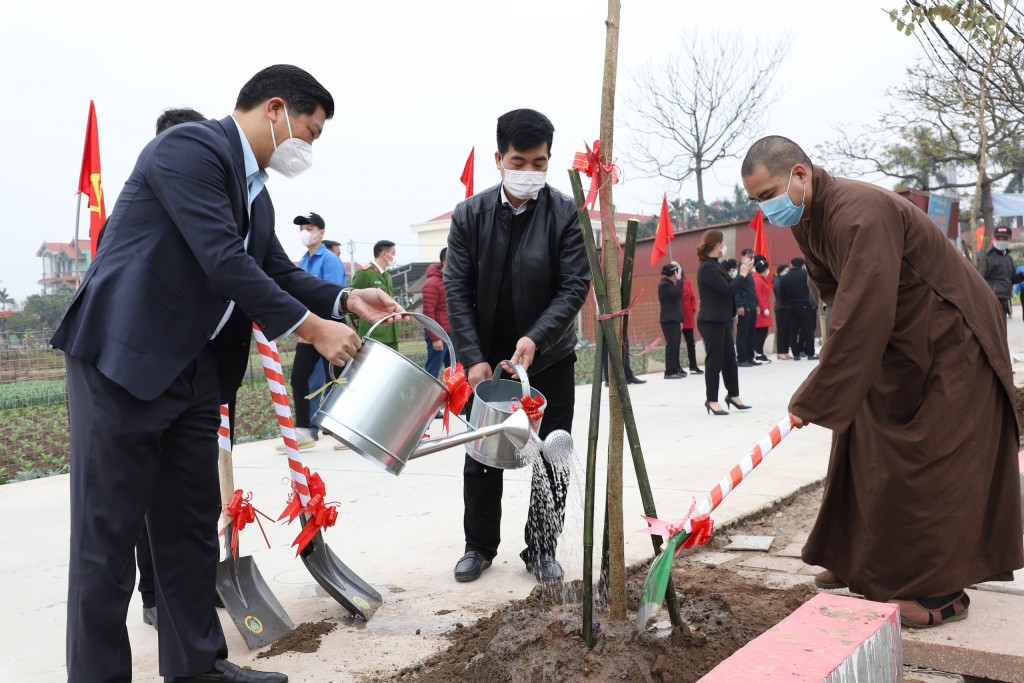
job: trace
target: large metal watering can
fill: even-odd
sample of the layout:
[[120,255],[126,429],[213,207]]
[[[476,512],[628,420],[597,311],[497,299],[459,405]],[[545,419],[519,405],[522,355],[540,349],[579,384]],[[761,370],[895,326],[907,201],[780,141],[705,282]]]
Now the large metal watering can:
[[445,385],[419,366],[385,344],[372,339],[370,335],[379,324],[392,317],[409,315],[448,346],[453,368],[456,362],[455,350],[447,333],[430,317],[417,313],[396,313],[383,318],[372,326],[363,339],[361,348],[345,366],[339,378],[310,422],[331,432],[335,438],[392,474],[399,475],[408,461],[438,451],[501,434],[518,450],[529,442],[531,427],[526,411],[517,411],[501,423],[475,428],[457,416],[465,424],[470,427],[469,431],[445,437],[426,439],[422,438],[439,410],[445,406],[449,393]]

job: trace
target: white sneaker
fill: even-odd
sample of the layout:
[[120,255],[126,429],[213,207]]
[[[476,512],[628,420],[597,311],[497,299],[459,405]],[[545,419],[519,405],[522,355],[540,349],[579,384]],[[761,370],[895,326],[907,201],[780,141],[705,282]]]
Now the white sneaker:
[[[315,446],[318,439],[312,434],[308,428],[295,428],[296,439],[298,450],[305,450]],[[276,452],[281,453],[286,453],[287,449],[283,444],[275,447]]]
[[334,451],[350,450],[350,448],[347,444],[340,442],[339,442],[334,445]]

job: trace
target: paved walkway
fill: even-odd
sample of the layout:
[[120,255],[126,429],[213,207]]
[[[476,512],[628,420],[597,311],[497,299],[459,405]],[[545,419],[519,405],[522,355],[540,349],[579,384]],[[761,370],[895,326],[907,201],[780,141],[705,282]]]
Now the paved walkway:
[[[354,680],[361,674],[392,672],[429,654],[445,643],[440,635],[459,622],[469,624],[509,599],[524,598],[536,583],[518,560],[529,495],[529,477],[522,471],[506,472],[502,527],[503,544],[493,566],[476,582],[461,585],[452,578],[453,563],[462,555],[462,449],[454,449],[414,461],[400,477],[391,476],[352,452],[336,452],[326,440],[302,456],[325,480],[329,499],[342,502],[338,524],[325,534],[336,555],[384,594],[385,604],[369,623],[357,623],[316,584],[289,547],[297,527],[268,526],[272,550],[264,547],[258,530],[243,535],[243,551],[251,553],[276,596],[296,623],[329,619],[342,621],[317,653],[258,660],[247,650],[230,620],[221,613],[233,662],[287,672],[295,683]],[[678,518],[687,511],[692,498],[706,493],[786,412],[788,399],[815,363],[781,362],[740,371],[742,395],[755,409],[722,417],[705,415],[703,376],[669,381],[656,374],[631,391],[658,511],[663,518]],[[0,486],[0,581],[4,587],[3,617],[0,621],[0,680],[47,683],[63,680],[68,534],[68,476]],[[792,434],[714,515],[720,525],[770,505],[825,476],[831,433],[813,426]],[[280,511],[286,496],[285,460],[274,452],[275,440],[237,446],[234,457],[236,486],[254,492],[254,504],[271,514]],[[128,616],[136,681],[158,681],[155,631],[141,622],[141,606],[136,592]],[[558,554],[571,579],[582,575],[582,486],[578,475],[571,485],[566,527]],[[574,436],[580,456],[585,446],[591,386],[578,387]],[[626,529],[641,528],[642,507],[630,466],[626,466]],[[647,535],[626,533],[627,563],[647,559],[651,551]],[[1024,357],[1024,325],[1015,320],[1019,334],[1010,334],[1016,355]],[[606,474],[602,467],[596,476],[600,486]],[[598,452],[607,452],[603,438]]]

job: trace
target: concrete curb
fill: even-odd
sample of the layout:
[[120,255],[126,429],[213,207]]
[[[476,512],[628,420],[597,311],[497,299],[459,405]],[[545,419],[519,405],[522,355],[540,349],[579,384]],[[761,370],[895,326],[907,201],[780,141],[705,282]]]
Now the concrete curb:
[[700,683],[761,683],[768,681],[839,683],[888,683],[902,680],[902,649],[897,606],[824,593],[814,597],[774,627],[746,645],[700,679]]

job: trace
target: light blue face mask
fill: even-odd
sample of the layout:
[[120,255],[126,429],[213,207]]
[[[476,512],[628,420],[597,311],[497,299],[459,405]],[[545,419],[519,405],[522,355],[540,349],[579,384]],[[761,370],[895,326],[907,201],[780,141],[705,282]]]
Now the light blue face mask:
[[804,210],[804,202],[806,195],[806,183],[804,187],[800,206],[795,205],[789,197],[789,190],[792,181],[793,171],[791,172],[786,191],[775,197],[759,203],[761,210],[767,219],[774,225],[782,227],[789,227],[798,223]]

